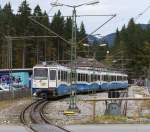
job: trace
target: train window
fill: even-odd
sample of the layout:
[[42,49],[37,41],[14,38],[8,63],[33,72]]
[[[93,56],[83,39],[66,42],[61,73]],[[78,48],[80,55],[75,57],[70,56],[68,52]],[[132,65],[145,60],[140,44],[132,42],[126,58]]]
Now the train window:
[[50,70],[50,80],[56,80],[56,70]]
[[123,76],[121,76],[121,82],[123,80]]
[[122,78],[123,82],[125,80],[123,75]]
[[114,81],[116,81],[116,76],[114,76]]
[[117,80],[120,81],[120,76],[117,76]]
[[104,81],[108,81],[109,79],[108,80],[108,75],[104,75]]
[[35,68],[34,71],[34,79],[38,79],[42,80],[47,79],[48,75],[48,69],[46,68]]
[[67,72],[65,70],[65,80],[67,83]]
[[61,81],[64,81],[64,73],[65,72],[61,71]]
[[60,71],[58,71],[58,80],[62,79],[61,78]]
[[108,76],[110,77],[110,81],[113,81],[113,76]]
[[82,81],[85,81],[86,79],[85,74],[82,74]]
[[116,77],[115,76],[111,76],[111,81],[116,81]]
[[104,75],[103,78],[104,81],[106,81],[106,75]]
[[70,81],[70,74],[71,73],[67,72],[67,78],[68,84]]
[[76,74],[75,73],[71,73],[71,79],[72,81],[76,81]]
[[83,74],[81,74],[81,81],[83,81]]
[[123,79],[125,82],[127,79],[127,77],[124,76]]
[[94,75],[94,81],[97,81],[97,75]]
[[85,81],[88,82],[88,76],[89,75],[85,74]]
[[103,82],[104,80],[104,75],[101,75],[101,78]]
[[84,81],[84,74],[81,74],[81,81]]
[[94,80],[94,76],[92,74],[91,76],[91,82],[95,81]]
[[122,79],[122,77],[121,76],[117,76],[117,81],[121,81]]
[[76,74],[78,75],[78,81],[80,81],[80,73]]
[[100,82],[100,75],[98,75],[98,79]]
[[117,81],[119,81],[119,76],[117,76]]

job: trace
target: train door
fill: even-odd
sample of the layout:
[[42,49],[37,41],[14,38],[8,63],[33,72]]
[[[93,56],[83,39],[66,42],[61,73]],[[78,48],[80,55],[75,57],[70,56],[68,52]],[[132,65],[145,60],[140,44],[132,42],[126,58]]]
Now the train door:
[[57,81],[56,74],[56,69],[49,69],[49,87],[52,88],[56,88],[57,86],[57,84],[56,79]]

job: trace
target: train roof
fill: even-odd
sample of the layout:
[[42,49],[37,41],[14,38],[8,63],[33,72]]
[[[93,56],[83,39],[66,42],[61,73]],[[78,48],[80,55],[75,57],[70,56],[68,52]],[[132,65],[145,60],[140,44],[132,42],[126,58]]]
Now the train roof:
[[39,64],[33,67],[34,68],[45,68],[43,67],[47,68],[58,69],[69,70],[70,68],[62,65],[56,64],[49,64],[47,65]]

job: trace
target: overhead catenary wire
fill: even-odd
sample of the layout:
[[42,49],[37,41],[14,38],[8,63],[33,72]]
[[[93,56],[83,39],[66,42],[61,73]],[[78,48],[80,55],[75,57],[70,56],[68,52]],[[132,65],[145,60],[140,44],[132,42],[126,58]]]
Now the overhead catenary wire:
[[143,15],[150,9],[150,5],[147,7],[133,19],[136,21],[137,20]]
[[[52,11],[54,7],[52,6],[48,12],[48,14]],[[58,0],[57,0],[53,3],[56,3],[57,5]]]
[[[108,16],[110,16],[110,18],[105,22],[93,31],[88,35],[79,41],[78,43],[82,43],[88,36],[92,35],[100,29],[109,22],[115,17],[116,17],[116,14],[110,14],[112,15],[107,15]],[[104,15],[102,16],[106,16],[106,15]]]

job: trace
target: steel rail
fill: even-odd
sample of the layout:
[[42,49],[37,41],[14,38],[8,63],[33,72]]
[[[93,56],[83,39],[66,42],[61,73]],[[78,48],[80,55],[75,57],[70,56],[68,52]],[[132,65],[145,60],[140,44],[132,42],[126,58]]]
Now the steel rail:
[[31,129],[33,132],[38,132],[28,123],[27,122],[25,118],[25,115],[28,110],[34,105],[40,101],[41,100],[38,100],[30,104],[26,107],[25,108],[21,113],[20,116],[20,122],[24,125]]
[[28,114],[30,119],[33,124],[46,124],[50,126],[55,127],[59,129],[60,129],[60,131],[62,130],[64,132],[70,132],[70,131],[65,129],[65,128],[59,126],[51,123],[44,114],[44,110],[46,106],[46,105],[50,102],[42,99],[40,100],[38,100],[34,102],[29,105],[22,111],[20,115],[20,119],[21,123],[29,128],[34,132],[38,132],[38,130],[36,129],[29,123],[28,122],[26,119],[26,114],[29,110],[29,113]]
[[30,104],[26,107],[25,108],[21,113],[20,116],[20,120],[22,124],[27,125],[28,125],[28,124],[25,118],[25,115],[28,109],[30,109],[34,104],[38,102],[39,101],[36,101]]
[[40,111],[40,115],[41,117],[45,122],[46,123],[50,125],[52,125],[59,128],[65,132],[72,132],[58,125],[54,124],[51,123],[45,115],[44,112],[44,110],[48,102],[46,102],[43,106]]

